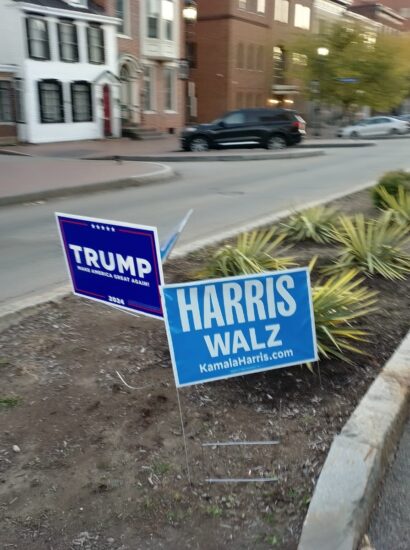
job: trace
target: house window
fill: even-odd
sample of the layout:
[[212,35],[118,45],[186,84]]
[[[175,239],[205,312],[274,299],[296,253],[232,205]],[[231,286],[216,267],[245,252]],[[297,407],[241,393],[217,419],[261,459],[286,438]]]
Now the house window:
[[154,91],[153,83],[153,67],[149,66],[144,66],[144,78],[143,101],[143,107],[145,111],[150,111],[154,110],[153,103],[153,89]]
[[241,43],[239,43],[237,47],[237,57],[236,64],[237,68],[244,68],[244,45]]
[[173,40],[174,16],[174,4],[173,0],[163,0],[162,7],[162,16],[164,21],[165,31],[165,40]]
[[238,92],[237,94],[236,107],[238,108],[242,108],[243,106],[243,92]]
[[249,92],[246,97],[246,107],[250,108],[253,107],[253,94]]
[[115,17],[119,19],[120,19],[120,24],[117,28],[117,32],[120,34],[125,34],[125,2],[128,0],[115,0]]
[[279,22],[288,23],[289,13],[289,1],[287,0],[275,0],[274,20],[279,21]]
[[283,84],[285,79],[285,57],[283,48],[279,46],[273,46],[273,71],[274,83],[277,85]]
[[294,23],[295,27],[296,27],[308,30],[310,29],[310,8],[299,4],[295,4],[295,16]]
[[147,0],[147,21],[148,33],[147,31],[148,38],[159,38],[159,0]]
[[39,101],[40,111],[40,118],[42,123],[60,123],[65,121],[64,113],[64,108],[62,86],[61,82],[54,80],[45,80],[38,82]]
[[69,21],[60,21],[58,25],[59,43],[60,59],[65,62],[76,62],[79,60],[78,51],[77,30],[73,22]]
[[255,45],[252,44],[248,45],[247,58],[247,69],[253,69],[254,67],[254,52],[255,54],[254,46]]
[[40,18],[30,17],[26,19],[26,23],[28,46],[29,56],[34,59],[42,60],[46,60],[50,59],[50,54],[48,34],[48,28],[46,20]]
[[0,123],[4,123],[13,122],[14,119],[13,114],[12,91],[11,81],[0,81]]
[[246,10],[247,8],[247,0],[238,0],[238,5],[239,9],[241,9]]
[[72,112],[73,122],[88,122],[93,120],[91,86],[88,82],[79,81],[71,83],[71,92]]
[[257,13],[265,13],[265,0],[257,0]]
[[257,53],[257,69],[259,70],[263,70],[264,60],[264,51],[263,46],[258,46]]
[[165,93],[165,104],[164,106],[166,111],[176,111],[175,104],[175,69],[170,67],[164,67]]
[[87,28],[88,34],[88,42],[89,62],[95,64],[104,64],[105,60],[104,43],[104,32],[102,27],[98,25],[92,25]]

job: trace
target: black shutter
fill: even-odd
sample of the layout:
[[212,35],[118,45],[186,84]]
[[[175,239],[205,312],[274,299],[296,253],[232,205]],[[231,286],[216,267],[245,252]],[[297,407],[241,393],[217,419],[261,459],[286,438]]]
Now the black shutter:
[[62,83],[58,81],[55,81],[55,82],[58,86],[59,95],[60,101],[60,122],[65,122],[64,104],[63,91]]
[[92,93],[92,87],[90,83],[87,83],[88,87],[89,105],[89,121],[93,121],[93,112]]
[[75,83],[73,82],[71,83],[70,84],[70,95],[72,111],[72,116],[73,122],[76,122],[76,115],[74,98],[75,90]]
[[73,22],[73,31],[75,43],[75,61],[79,62],[79,55],[78,36],[77,27]]
[[62,39],[61,24],[59,23],[58,22],[57,27],[58,34],[59,50],[60,60],[63,61],[64,61],[63,56]]
[[46,59],[49,60],[50,60],[50,50],[49,37],[49,33],[48,24],[47,20],[44,20],[46,32]]
[[100,28],[100,43],[102,47],[102,59],[101,63],[104,64],[105,64],[105,41],[104,30],[101,26]]
[[87,30],[87,43],[88,55],[88,59],[89,63],[92,63],[91,52],[91,45],[90,32],[90,28],[88,25]]
[[38,102],[40,115],[40,119],[41,123],[45,123],[44,118],[43,106],[42,89],[42,82],[40,81],[38,81]]
[[30,18],[26,18],[25,23],[26,21],[26,27],[27,41],[28,53],[30,58],[32,58],[31,38],[30,27]]

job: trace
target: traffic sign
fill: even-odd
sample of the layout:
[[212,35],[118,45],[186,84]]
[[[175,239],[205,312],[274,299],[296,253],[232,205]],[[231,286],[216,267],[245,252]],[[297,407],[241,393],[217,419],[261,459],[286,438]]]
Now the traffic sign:
[[299,268],[262,274],[201,281],[192,283],[165,285],[161,288],[165,309],[165,319],[176,385],[180,387],[304,363],[318,360],[308,268]]
[[161,259],[156,228],[96,218],[56,213],[56,218],[68,270],[74,294],[130,312],[137,313],[157,318],[163,318],[163,314],[159,289],[163,281]]

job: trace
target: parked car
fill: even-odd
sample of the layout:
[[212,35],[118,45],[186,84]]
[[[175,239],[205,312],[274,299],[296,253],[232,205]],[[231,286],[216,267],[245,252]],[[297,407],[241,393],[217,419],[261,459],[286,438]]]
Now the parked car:
[[239,146],[244,147],[253,147],[257,146],[269,149],[279,149],[299,143],[306,134],[306,123],[295,111],[286,109],[253,108],[233,111],[227,113],[222,117],[209,124],[202,124],[185,128],[181,134],[181,146],[186,151],[202,152],[214,148]]
[[370,137],[388,135],[396,135],[408,133],[408,125],[406,121],[399,120],[398,118],[385,116],[377,116],[375,117],[365,118],[353,124],[340,129],[337,134],[340,137],[356,138],[363,137]]

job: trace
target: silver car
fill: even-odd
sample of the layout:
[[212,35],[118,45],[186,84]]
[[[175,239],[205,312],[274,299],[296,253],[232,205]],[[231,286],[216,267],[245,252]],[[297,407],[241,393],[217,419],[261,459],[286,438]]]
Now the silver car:
[[409,130],[408,122],[397,118],[386,116],[377,116],[375,117],[365,118],[351,125],[341,128],[338,132],[338,137],[354,138],[366,137],[370,137],[406,134]]

